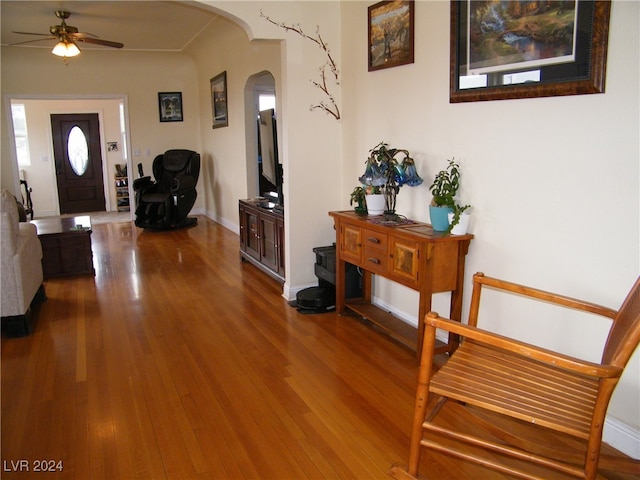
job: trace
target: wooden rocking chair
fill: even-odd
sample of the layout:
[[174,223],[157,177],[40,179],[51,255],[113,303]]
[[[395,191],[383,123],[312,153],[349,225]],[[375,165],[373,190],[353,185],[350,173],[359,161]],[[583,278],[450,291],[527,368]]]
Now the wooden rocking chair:
[[[442,318],[432,312],[426,315],[424,337],[411,438],[408,467],[394,466],[388,474],[397,479],[417,478],[421,448],[452,455],[519,478],[545,478],[545,471],[553,469],[568,475],[586,479],[596,478],[600,457],[602,432],[608,405],[615,387],[640,339],[640,277],[620,308],[616,311],[590,303],[487,277],[477,272],[474,281],[468,325]],[[482,286],[612,318],[612,322],[600,364],[585,361],[511,339],[476,328]],[[448,361],[432,376],[436,328],[458,335],[464,340]],[[455,401],[446,406],[476,412],[480,427],[473,432],[464,431],[465,422],[435,421],[448,399]],[[620,462],[617,457],[602,455],[602,469],[640,474],[640,462],[630,459]],[[540,430],[557,432],[565,440],[551,445],[542,445],[534,440]],[[500,430],[501,419],[517,426],[509,430]],[[523,432],[533,432],[534,441],[524,439]],[[548,439],[550,434],[546,433],[539,438]]]

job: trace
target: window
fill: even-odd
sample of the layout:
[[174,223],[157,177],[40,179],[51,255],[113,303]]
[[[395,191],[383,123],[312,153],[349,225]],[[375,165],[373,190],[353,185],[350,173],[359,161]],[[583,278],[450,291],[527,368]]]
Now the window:
[[68,159],[72,168],[76,175],[81,176],[85,174],[89,163],[89,150],[86,137],[80,128],[76,124],[70,131],[67,141],[67,147]]
[[128,153],[128,140],[126,132],[125,115],[124,104],[120,102],[119,107],[119,112],[120,124],[121,136],[123,145],[122,151],[123,159],[126,161]]
[[18,166],[31,166],[27,130],[26,113],[24,104],[12,104],[11,107],[15,141]]
[[275,94],[271,94],[259,93],[259,111],[267,110],[276,108],[275,101]]

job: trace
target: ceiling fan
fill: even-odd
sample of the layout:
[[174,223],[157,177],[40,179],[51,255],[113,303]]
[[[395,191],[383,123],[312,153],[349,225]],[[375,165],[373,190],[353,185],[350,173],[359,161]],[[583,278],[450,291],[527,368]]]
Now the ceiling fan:
[[12,32],[17,34],[32,35],[47,37],[11,44],[17,45],[35,42],[45,40],[57,40],[58,42],[52,51],[56,55],[64,57],[70,57],[78,55],[80,52],[76,42],[82,42],[117,48],[121,48],[125,45],[119,42],[104,40],[93,34],[87,33],[79,32],[77,27],[66,24],[66,20],[71,16],[70,12],[61,10],[55,12],[56,17],[61,20],[61,24],[49,26],[49,34],[28,32]]

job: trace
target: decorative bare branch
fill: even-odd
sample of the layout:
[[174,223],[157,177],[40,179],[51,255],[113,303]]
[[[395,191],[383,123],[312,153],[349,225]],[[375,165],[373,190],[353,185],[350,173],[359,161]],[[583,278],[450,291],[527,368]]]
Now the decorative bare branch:
[[322,101],[315,105],[311,105],[310,110],[319,109],[333,116],[336,120],[340,120],[340,112],[336,102],[327,85],[326,71],[327,67],[333,76],[336,85],[340,85],[340,74],[327,43],[325,43],[321,36],[319,26],[316,29],[316,36],[312,37],[304,32],[300,24],[292,25],[287,25],[282,22],[277,22],[267,16],[260,9],[260,16],[270,23],[287,31],[291,31],[296,33],[302,37],[315,43],[323,50],[327,57],[326,62],[319,68],[320,72],[321,82],[311,81],[314,86],[322,91],[327,96],[329,104]]

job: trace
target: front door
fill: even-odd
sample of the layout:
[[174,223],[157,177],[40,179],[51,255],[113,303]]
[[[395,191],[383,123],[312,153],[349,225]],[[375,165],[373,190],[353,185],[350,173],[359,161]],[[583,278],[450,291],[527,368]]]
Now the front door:
[[104,186],[98,113],[94,114],[51,114],[54,155],[60,210],[60,214],[105,211],[105,205]]

